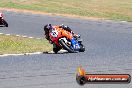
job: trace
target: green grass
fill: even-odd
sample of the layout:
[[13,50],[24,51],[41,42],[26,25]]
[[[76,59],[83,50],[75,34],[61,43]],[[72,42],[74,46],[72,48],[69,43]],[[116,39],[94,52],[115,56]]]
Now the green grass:
[[115,20],[122,20],[132,22],[132,0],[4,0],[0,1],[0,7],[6,7],[11,8],[24,9],[38,11],[46,12],[50,13],[67,14],[81,16],[89,17],[102,18],[110,19]]
[[44,39],[38,39],[40,40],[36,39],[32,39],[20,37],[12,36],[14,35],[10,36],[4,35],[0,35],[0,54],[12,54],[16,53],[14,54],[25,53],[40,52],[40,51],[44,52],[51,51],[52,48],[50,44]]

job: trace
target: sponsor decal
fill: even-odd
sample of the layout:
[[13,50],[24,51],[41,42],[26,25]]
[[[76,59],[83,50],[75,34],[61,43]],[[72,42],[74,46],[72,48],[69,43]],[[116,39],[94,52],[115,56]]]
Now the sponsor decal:
[[87,84],[94,83],[98,84],[99,83],[107,83],[116,84],[117,83],[119,84],[122,83],[120,84],[125,83],[130,83],[131,81],[131,76],[128,74],[87,74],[83,68],[81,67],[79,67],[76,75],[76,80],[79,85],[83,85],[87,83]]

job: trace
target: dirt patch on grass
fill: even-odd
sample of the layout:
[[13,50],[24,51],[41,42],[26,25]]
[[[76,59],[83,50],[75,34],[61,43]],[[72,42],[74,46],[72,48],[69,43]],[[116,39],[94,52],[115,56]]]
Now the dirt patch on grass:
[[58,16],[62,16],[76,18],[86,19],[95,20],[105,20],[108,18],[104,18],[92,17],[81,16],[75,15],[65,14],[51,13],[44,12],[38,11],[29,10],[23,9],[7,8],[0,8],[0,11],[6,11],[19,12],[28,13],[35,14],[48,15],[54,16],[52,15],[56,16],[54,15]]

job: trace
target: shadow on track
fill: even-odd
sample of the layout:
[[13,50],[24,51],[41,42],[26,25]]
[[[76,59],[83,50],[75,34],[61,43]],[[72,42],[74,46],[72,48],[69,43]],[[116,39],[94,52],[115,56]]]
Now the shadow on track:
[[57,52],[59,53],[54,53],[53,51],[47,52],[43,52],[43,54],[68,54],[69,52],[65,50],[61,50],[59,51]]

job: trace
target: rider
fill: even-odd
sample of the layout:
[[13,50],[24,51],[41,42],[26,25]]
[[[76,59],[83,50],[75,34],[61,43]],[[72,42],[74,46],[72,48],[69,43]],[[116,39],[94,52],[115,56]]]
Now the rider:
[[0,25],[6,25],[4,26],[8,27],[8,23],[4,20],[3,15],[2,11],[1,13],[0,11]]
[[[48,24],[44,26],[45,36],[46,39],[49,40],[50,43],[53,44],[53,51],[56,53],[62,48],[59,47],[55,44],[54,44],[50,38],[49,34],[51,30],[57,28],[65,30],[69,32],[73,35],[73,37],[78,38],[80,37],[80,35],[76,35],[69,27],[62,24],[62,25],[53,26],[50,24]],[[72,44],[75,49],[76,43],[76,41],[72,38],[71,41]],[[56,50],[57,52],[55,52]]]

